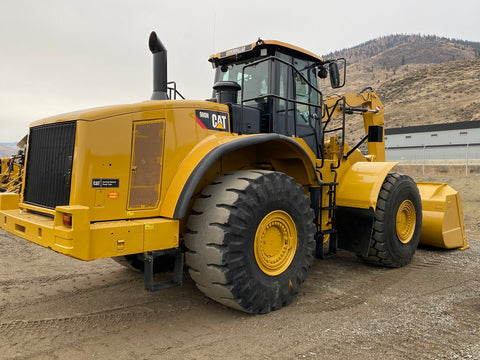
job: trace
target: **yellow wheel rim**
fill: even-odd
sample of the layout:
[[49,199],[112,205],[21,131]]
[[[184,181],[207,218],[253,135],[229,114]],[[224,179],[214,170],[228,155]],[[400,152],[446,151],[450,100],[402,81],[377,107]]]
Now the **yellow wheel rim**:
[[289,214],[280,210],[275,210],[265,216],[258,227],[255,235],[254,246],[255,259],[260,269],[266,274],[270,276],[275,276],[284,272],[290,265],[294,257],[297,246],[297,232],[295,224],[293,220]]
[[398,209],[396,217],[396,231],[398,239],[401,243],[406,244],[410,242],[413,236],[415,230],[416,222],[416,213],[414,205],[410,200],[406,200],[401,203]]

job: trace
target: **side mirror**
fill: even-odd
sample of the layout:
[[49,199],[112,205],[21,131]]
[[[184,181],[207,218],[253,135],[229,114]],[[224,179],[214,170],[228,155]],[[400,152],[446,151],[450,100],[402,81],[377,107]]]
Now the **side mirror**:
[[331,87],[335,89],[343,87],[345,85],[346,69],[346,61],[344,58],[340,58],[333,61],[328,64],[329,68]]

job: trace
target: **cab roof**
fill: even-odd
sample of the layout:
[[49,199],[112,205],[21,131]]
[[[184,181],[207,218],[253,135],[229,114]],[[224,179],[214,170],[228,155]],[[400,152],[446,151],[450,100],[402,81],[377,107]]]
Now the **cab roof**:
[[322,58],[311,52],[290,44],[275,40],[263,40],[259,39],[254,43],[238,47],[215,54],[210,56],[209,61],[216,66],[220,63],[227,62],[241,58],[257,57],[260,49],[279,49],[288,54],[293,55],[299,58],[316,62],[322,62]]

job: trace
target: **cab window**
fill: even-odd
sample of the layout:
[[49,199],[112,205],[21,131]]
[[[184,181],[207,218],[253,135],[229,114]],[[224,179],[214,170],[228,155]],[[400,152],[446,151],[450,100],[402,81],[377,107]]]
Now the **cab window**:
[[[269,94],[270,83],[269,74],[269,61],[265,61],[255,65],[247,66],[259,59],[253,59],[246,62],[232,64],[219,66],[217,69],[216,81],[232,81],[236,82],[241,86],[243,85],[243,98],[244,100],[260,98]],[[240,103],[240,99],[242,90],[238,94],[237,103]],[[242,83],[242,70],[243,72],[243,84]]]

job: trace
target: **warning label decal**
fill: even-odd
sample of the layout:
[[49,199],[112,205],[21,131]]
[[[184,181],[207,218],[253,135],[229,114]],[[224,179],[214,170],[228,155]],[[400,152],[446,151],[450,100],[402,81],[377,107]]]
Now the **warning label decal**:
[[95,188],[119,188],[119,179],[101,179],[95,178],[93,179],[92,180],[92,187]]

